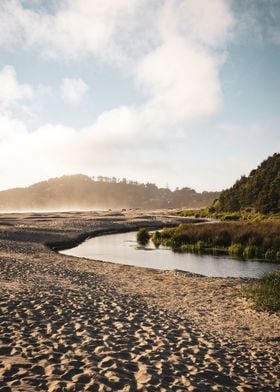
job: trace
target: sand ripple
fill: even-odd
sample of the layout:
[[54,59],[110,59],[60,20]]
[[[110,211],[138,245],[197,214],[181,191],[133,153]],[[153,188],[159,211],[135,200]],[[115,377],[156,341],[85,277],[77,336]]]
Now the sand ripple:
[[[212,391],[280,391],[279,348],[276,343],[258,347],[226,335],[218,336],[213,329],[207,327],[206,319],[213,316],[207,307],[195,302],[199,292],[199,285],[195,293],[180,295],[191,281],[189,277],[180,277],[180,286],[176,286],[176,276],[157,273],[151,275],[156,283],[143,288],[143,296],[137,284],[137,269],[107,265],[103,268],[101,263],[85,262],[72,258],[55,254],[35,241],[19,241],[17,235],[15,239],[1,241],[0,256],[0,392],[57,391]],[[187,306],[197,313],[197,318],[193,319],[188,316]],[[170,302],[171,292],[177,291],[176,301]],[[104,271],[111,277],[106,278]],[[200,287],[206,284],[204,279]]]

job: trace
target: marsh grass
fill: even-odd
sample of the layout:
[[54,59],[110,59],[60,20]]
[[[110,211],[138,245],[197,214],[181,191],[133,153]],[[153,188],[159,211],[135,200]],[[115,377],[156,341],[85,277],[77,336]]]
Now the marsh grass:
[[157,244],[168,246],[177,251],[208,252],[211,250],[218,252],[226,252],[232,256],[236,257],[253,258],[258,257],[267,260],[280,260],[280,223],[276,221],[264,222],[223,222],[207,224],[184,224],[174,228],[166,228],[152,236],[152,240]]

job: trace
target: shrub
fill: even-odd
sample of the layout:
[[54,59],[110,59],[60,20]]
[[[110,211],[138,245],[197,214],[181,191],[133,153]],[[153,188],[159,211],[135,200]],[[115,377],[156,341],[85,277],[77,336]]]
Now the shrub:
[[163,228],[161,232],[160,233],[160,237],[163,239],[167,238],[171,238],[173,235],[175,229],[167,228]]
[[243,247],[240,243],[235,243],[233,244],[228,248],[229,254],[233,256],[237,256],[239,257],[243,255],[244,248]]
[[137,235],[137,242],[141,245],[145,245],[149,242],[150,236],[150,235],[146,228],[142,228],[138,230]]
[[152,236],[152,240],[155,246],[158,248],[161,242],[161,235],[159,231],[157,231],[153,233]]
[[200,241],[197,242],[195,246],[198,251],[201,251],[206,248],[206,246],[205,242],[200,240]]
[[180,251],[185,252],[194,252],[195,248],[194,250],[194,245],[190,244],[183,244],[185,245],[181,245],[180,250]]
[[246,258],[252,258],[257,257],[260,253],[260,252],[257,246],[251,245],[247,245],[249,246],[246,246],[243,252],[243,256]]
[[275,271],[274,271],[265,275],[261,278],[259,282],[254,285],[247,290],[247,295],[253,302],[256,309],[259,310],[278,312],[280,311],[280,269]]

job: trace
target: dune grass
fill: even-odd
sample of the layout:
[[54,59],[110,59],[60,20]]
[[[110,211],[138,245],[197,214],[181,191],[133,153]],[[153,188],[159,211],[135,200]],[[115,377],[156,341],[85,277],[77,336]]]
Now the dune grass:
[[275,312],[280,312],[280,269],[272,272],[264,275],[258,282],[246,290],[247,297],[251,299],[254,305],[257,310]]

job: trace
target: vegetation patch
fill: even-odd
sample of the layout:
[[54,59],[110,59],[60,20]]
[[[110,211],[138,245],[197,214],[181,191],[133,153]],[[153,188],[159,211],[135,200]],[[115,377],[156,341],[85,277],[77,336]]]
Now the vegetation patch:
[[156,246],[162,245],[171,247],[174,251],[188,251],[202,253],[212,252],[216,254],[220,252],[225,252],[235,257],[250,258],[261,258],[265,260],[276,261],[280,261],[280,222],[274,221],[269,222],[262,222],[258,223],[248,222],[224,222],[194,225],[195,224],[182,224],[175,228],[165,228],[160,232],[153,233],[152,239]]
[[[248,221],[252,222],[273,221],[280,221],[280,213],[275,213],[263,214],[257,211],[253,208],[249,208],[242,209],[237,212],[232,212],[228,211],[224,212],[220,211],[211,205],[210,207],[198,209],[194,209],[180,210],[177,214],[180,216],[188,217],[203,218],[216,219],[223,222],[224,221],[230,222],[233,221]],[[217,201],[214,203],[218,203]]]
[[254,307],[258,310],[276,312],[280,312],[280,269],[267,274],[262,278],[254,285],[247,289],[246,293],[248,298],[252,300]]
[[149,242],[150,236],[150,235],[147,229],[143,228],[142,228],[138,230],[137,235],[137,240],[138,244],[144,246]]

